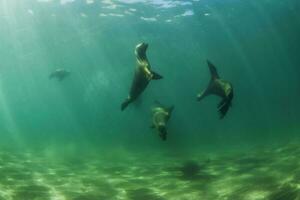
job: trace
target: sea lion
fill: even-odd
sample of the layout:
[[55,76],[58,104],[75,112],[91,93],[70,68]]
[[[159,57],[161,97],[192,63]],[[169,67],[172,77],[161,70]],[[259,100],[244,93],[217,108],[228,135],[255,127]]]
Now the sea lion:
[[57,69],[54,71],[49,75],[49,79],[56,78],[60,81],[64,80],[67,76],[69,76],[71,72],[61,68],[62,69]]
[[139,96],[145,89],[151,80],[158,80],[163,78],[162,76],[151,70],[151,66],[147,58],[146,51],[148,47],[148,43],[141,43],[137,45],[135,49],[135,53],[137,61],[137,65],[135,70],[134,77],[132,82],[130,91],[128,96],[123,103],[122,102],[121,109],[122,111],[131,103],[139,97]]
[[211,79],[209,83],[207,88],[201,93],[197,95],[197,100],[199,101],[203,99],[205,97],[212,94],[216,95],[222,98],[221,102],[218,105],[218,110],[220,114],[220,118],[223,119],[229,109],[229,106],[230,108],[233,97],[233,88],[231,83],[227,81],[220,78],[217,71],[216,67],[209,61],[207,59],[207,63],[211,74]]
[[151,128],[155,128],[158,132],[159,135],[161,139],[165,141],[167,137],[167,126],[166,128],[167,123],[169,120],[174,109],[174,106],[168,107],[163,106],[159,104],[157,106],[152,109],[152,124]]

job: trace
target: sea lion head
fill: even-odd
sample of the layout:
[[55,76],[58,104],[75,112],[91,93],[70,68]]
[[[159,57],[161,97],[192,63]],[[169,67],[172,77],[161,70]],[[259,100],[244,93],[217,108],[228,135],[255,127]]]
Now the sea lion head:
[[139,44],[138,44],[135,49],[135,52],[136,56],[137,56],[142,59],[144,59],[146,56],[146,51],[148,47],[148,44],[143,42]]

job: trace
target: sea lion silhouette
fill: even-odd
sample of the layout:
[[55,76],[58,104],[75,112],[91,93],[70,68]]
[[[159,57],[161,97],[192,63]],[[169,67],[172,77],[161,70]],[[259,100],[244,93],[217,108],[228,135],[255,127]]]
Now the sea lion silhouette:
[[206,89],[201,93],[197,95],[197,97],[198,101],[202,100],[205,97],[212,94],[218,96],[222,98],[221,102],[218,105],[218,110],[220,114],[220,119],[224,118],[224,117],[231,106],[233,104],[231,104],[233,97],[233,88],[231,83],[227,81],[220,78],[217,71],[216,67],[209,61],[207,59],[207,63],[210,71],[211,77],[211,79]]
[[161,139],[165,141],[167,137],[167,123],[169,120],[174,109],[174,106],[168,107],[163,106],[158,102],[155,103],[158,105],[153,108],[152,109],[152,124],[151,128],[155,128],[158,132],[159,135]]
[[147,58],[146,51],[148,47],[148,43],[141,43],[137,45],[135,49],[135,53],[137,61],[137,65],[135,70],[134,77],[132,82],[130,91],[128,96],[122,104],[121,107],[122,112],[130,103],[131,103],[136,100],[145,89],[151,80],[158,80],[163,78],[162,76],[151,70],[151,66]]
[[69,76],[71,72],[61,68],[62,69],[57,69],[54,71],[49,75],[49,79],[56,78],[60,81],[64,80],[67,76]]

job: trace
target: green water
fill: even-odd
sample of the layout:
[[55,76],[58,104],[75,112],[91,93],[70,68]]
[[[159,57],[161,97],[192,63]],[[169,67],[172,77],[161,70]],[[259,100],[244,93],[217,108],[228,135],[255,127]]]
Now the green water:
[[[300,199],[300,142],[299,138],[300,100],[300,18],[299,14],[300,0],[256,0],[251,1],[231,0],[176,1],[158,0],[85,0],[0,0],[0,200],[108,200],[113,199],[154,200],[296,200]],[[149,43],[147,54],[153,70],[164,76],[162,80],[152,81],[137,101],[121,112],[120,107],[123,100],[127,97],[136,63],[134,48],[140,41]],[[233,104],[224,119],[220,120],[217,111],[218,97],[210,96],[197,103],[196,95],[207,86],[210,76],[205,59],[211,60],[216,66],[221,77],[231,82],[234,88]],[[166,105],[174,105],[175,109],[169,122],[167,141],[162,141],[155,130],[150,129],[151,121],[151,107],[156,99]],[[58,68],[64,68],[72,72],[64,81],[49,80],[48,75]]]

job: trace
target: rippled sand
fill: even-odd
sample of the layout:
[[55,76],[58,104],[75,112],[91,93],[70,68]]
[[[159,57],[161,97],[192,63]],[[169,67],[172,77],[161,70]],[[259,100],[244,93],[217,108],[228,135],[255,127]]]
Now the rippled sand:
[[41,154],[36,154],[28,152],[16,153],[1,151],[0,156],[0,200],[99,200],[114,199],[151,200],[219,200],[300,200],[300,144],[290,144],[271,149],[259,150],[250,152],[215,155],[211,154],[204,156],[199,154],[188,158],[184,160],[173,155],[160,154],[154,155],[149,153],[133,154],[123,152],[119,156],[107,154],[80,159],[77,155],[67,157],[55,161]]

